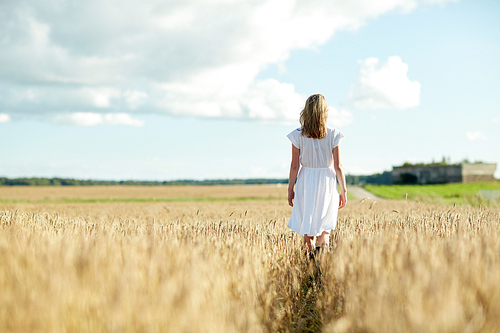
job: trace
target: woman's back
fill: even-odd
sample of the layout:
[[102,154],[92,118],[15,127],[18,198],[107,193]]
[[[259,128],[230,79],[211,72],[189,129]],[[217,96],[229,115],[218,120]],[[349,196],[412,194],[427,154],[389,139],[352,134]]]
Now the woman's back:
[[302,135],[300,128],[292,132],[288,136],[294,145],[294,146],[300,149],[300,163],[303,167],[314,168],[328,168],[332,166],[333,160],[332,150],[339,144],[340,140],[344,135],[339,131],[337,129],[327,128],[327,133],[325,137],[321,139],[308,138]]
[[[345,178],[340,158],[340,141],[344,136],[340,131],[327,127],[328,106],[323,95],[319,94],[314,94],[307,99],[304,108],[301,112],[300,119],[301,128],[294,130],[287,136],[292,143],[292,159],[290,167],[288,190],[288,204],[293,207],[290,219],[287,225],[292,231],[304,236],[304,240],[309,251],[314,250],[315,237],[317,237],[319,249],[328,245],[330,231],[336,228],[338,209],[344,207],[347,200],[346,193]],[[341,191],[340,196],[337,189],[337,175]],[[321,138],[315,140],[311,137]]]

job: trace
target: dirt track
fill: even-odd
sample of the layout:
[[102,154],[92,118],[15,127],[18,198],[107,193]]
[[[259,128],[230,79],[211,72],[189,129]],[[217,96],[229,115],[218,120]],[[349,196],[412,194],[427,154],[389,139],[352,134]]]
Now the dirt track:
[[348,192],[349,192],[357,199],[361,200],[366,198],[371,199],[381,199],[381,198],[368,191],[361,187],[355,186],[349,186],[348,188]]

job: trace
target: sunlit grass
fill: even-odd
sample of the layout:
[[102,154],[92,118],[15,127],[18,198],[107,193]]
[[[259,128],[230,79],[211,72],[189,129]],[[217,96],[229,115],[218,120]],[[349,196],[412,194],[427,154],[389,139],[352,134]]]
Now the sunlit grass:
[[[313,262],[305,256],[300,237],[291,233],[286,226],[291,210],[284,200],[232,200],[149,202],[19,203],[0,204],[0,332],[13,332],[268,332],[499,332],[500,298],[500,210],[496,208],[454,207],[403,201],[351,201],[339,214],[338,228],[331,234],[331,247]],[[41,194],[19,193],[11,198],[34,198]],[[131,192],[119,193],[114,189],[117,198],[131,198]],[[215,188],[211,198],[228,198],[227,191],[223,197]],[[90,198],[76,191],[72,197]],[[244,198],[244,194],[235,192],[233,198]],[[263,186],[261,195],[269,195]],[[147,188],[141,198],[148,198]]]

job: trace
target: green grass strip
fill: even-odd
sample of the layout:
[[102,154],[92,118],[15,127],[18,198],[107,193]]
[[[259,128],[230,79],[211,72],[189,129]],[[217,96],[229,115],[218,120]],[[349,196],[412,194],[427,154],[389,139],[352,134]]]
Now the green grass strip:
[[479,190],[500,190],[500,182],[479,182],[477,183],[456,183],[442,184],[420,185],[366,185],[365,189],[383,198],[390,199],[396,199],[400,200],[408,198],[408,200],[415,200],[427,202],[432,202],[450,204],[457,203],[474,205],[480,199]]

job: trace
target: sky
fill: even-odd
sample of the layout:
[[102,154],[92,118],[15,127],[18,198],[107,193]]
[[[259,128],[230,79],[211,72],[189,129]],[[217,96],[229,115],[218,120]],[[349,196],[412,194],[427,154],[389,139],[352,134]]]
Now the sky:
[[387,171],[406,162],[461,161],[465,159],[499,164],[495,176],[500,179],[500,2],[495,0],[199,0],[72,0],[22,1],[0,0],[0,177],[57,177],[83,179],[125,180],[229,179],[234,178],[287,178],[291,158],[291,144],[285,136],[299,126],[299,114],[308,95],[322,93],[329,104],[329,126],[337,128],[346,135],[341,144],[342,163],[347,174],[370,174]]

